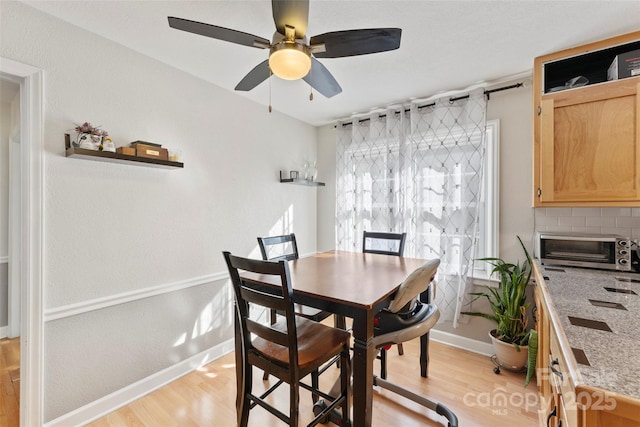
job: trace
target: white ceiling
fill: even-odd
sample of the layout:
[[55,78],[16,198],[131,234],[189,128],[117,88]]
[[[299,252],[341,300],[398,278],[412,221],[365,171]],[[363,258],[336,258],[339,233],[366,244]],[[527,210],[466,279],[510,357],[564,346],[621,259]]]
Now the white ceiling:
[[[343,88],[343,92],[330,99],[316,93],[310,103],[308,85],[302,81],[285,81],[275,77],[270,78],[272,104],[274,109],[313,125],[322,125],[357,113],[436,94],[531,71],[534,57],[577,45],[640,29],[640,1],[401,1],[311,0],[307,36],[340,30],[381,27],[398,27],[403,30],[400,49],[394,51],[364,56],[320,60],[331,72]],[[50,1],[24,1],[29,5],[192,74],[230,91],[256,65],[268,57],[268,51],[224,42],[172,29],[167,25],[167,16],[175,16],[234,29],[271,39],[274,29],[270,0],[238,1],[150,1],[146,0]],[[235,92],[265,106],[269,104],[269,80],[249,92]]]

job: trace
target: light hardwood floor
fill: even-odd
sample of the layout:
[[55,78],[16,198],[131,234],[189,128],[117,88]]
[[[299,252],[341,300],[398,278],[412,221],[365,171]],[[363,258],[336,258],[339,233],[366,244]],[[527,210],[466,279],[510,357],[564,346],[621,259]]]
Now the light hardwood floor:
[[[395,349],[389,350],[389,369],[388,380],[445,405],[457,414],[460,426],[468,427],[537,426],[538,397],[534,379],[528,388],[524,389],[524,375],[503,370],[500,375],[494,374],[491,358],[431,341],[429,378],[420,378],[418,365],[419,339],[404,344],[405,354],[400,357]],[[236,426],[235,397],[235,375],[234,354],[229,354],[92,423],[91,427],[125,426]],[[446,419],[396,394],[377,388],[374,392],[373,413],[373,427],[398,426],[409,427],[446,425]],[[249,425],[257,427],[284,426],[281,421],[260,408],[251,410]],[[310,394],[301,391],[300,412],[304,422],[312,418]],[[282,410],[288,407],[288,393],[282,386],[275,398]],[[267,382],[263,383],[261,373],[255,373],[254,390],[262,390]],[[330,384],[337,373],[330,370],[323,375],[323,382]]]
[[20,379],[20,338],[10,339],[0,339],[0,426],[15,427],[19,427],[19,401]]

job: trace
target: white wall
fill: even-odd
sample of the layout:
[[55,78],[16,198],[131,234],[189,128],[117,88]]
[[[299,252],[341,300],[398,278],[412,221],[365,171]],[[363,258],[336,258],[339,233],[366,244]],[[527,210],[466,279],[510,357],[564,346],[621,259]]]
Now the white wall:
[[[487,120],[500,119],[500,209],[499,234],[500,256],[510,260],[524,259],[516,238],[518,234],[532,251],[533,247],[532,238],[533,233],[532,184],[532,94],[530,88],[521,88],[493,93],[488,103]],[[318,156],[322,164],[320,175],[327,183],[326,190],[318,194],[318,250],[326,250],[335,248],[334,228],[335,224],[335,167],[326,166],[331,158],[335,165],[335,130],[332,124],[319,129]],[[436,329],[471,339],[489,342],[487,334],[492,325],[489,321],[479,318],[470,318],[468,324],[463,324],[454,329],[450,322],[437,324]],[[482,306],[478,305],[475,309],[482,310]]]
[[[316,192],[314,188],[279,184],[277,171],[316,157],[317,129],[276,112],[269,114],[264,107],[17,2],[0,2],[0,56],[42,68],[45,74],[44,278],[45,312],[45,421],[50,421],[231,338],[231,298],[224,274],[223,249],[242,255],[257,255],[256,235],[296,231],[301,253],[316,251]],[[64,133],[85,120],[108,130],[117,146],[144,139],[182,150],[185,168],[177,171],[82,160],[64,157]],[[170,289],[173,284],[183,285],[184,289],[138,300],[134,296],[149,289]],[[133,294],[132,301],[96,310],[94,304]],[[73,315],[71,308],[78,308],[80,314]]]

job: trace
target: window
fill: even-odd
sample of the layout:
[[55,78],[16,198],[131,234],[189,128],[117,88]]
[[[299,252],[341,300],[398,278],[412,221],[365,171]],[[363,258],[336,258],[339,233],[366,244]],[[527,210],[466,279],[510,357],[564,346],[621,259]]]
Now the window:
[[470,291],[471,278],[489,279],[487,263],[474,261],[478,258],[497,254],[498,198],[498,149],[499,125],[497,121],[486,122],[486,101],[483,89],[478,89],[465,98],[454,101],[443,98],[423,107],[412,105],[411,109],[398,112],[391,109],[381,114],[340,126],[337,131],[336,154],[336,248],[344,250],[359,250],[363,231],[407,232],[405,255],[428,259],[438,257],[441,261],[438,272],[441,289],[438,304],[446,320],[452,319],[455,326],[466,294]]
[[[475,144],[479,143],[480,137],[468,144],[460,143],[462,130],[456,132],[455,127],[442,134],[423,139],[418,146],[414,168],[416,173],[416,188],[422,193],[415,199],[419,201],[415,207],[419,212],[416,233],[421,237],[417,239],[419,246],[413,250],[425,258],[438,256],[441,246],[439,242],[443,234],[437,216],[456,215],[470,196],[463,194],[462,183],[466,175],[473,175],[478,172],[472,167],[458,159],[451,161],[452,153],[460,158],[477,155]],[[487,121],[485,136],[485,150],[481,191],[478,203],[478,222],[476,231],[477,241],[473,258],[496,257],[498,253],[499,201],[499,120]],[[492,267],[490,264],[483,262],[474,262],[473,277],[481,279],[489,279]],[[420,154],[422,145],[425,156],[433,156],[444,159],[443,162],[425,162]],[[445,187],[450,196],[444,202],[438,190]],[[454,240],[460,239],[457,233],[447,233],[446,238]],[[459,242],[451,246],[458,248],[463,245]],[[457,146],[455,151],[451,149],[453,145]]]
[[[476,259],[486,257],[498,257],[499,209],[499,120],[487,121],[486,132],[486,145],[483,186],[479,215],[478,240],[479,244],[476,247]],[[488,263],[482,262],[476,262],[474,265],[474,277],[488,279],[491,272],[491,267]]]

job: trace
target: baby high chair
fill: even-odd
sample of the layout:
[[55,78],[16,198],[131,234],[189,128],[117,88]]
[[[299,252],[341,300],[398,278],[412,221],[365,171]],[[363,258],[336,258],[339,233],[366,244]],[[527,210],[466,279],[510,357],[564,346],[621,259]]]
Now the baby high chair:
[[[375,321],[373,344],[375,348],[384,353],[385,349],[392,345],[397,344],[420,337],[429,332],[439,319],[440,313],[436,305],[423,303],[419,298],[420,294],[426,291],[434,278],[440,263],[440,259],[434,259],[427,262],[409,275],[400,286],[389,306],[376,315]],[[458,427],[458,422],[456,415],[445,406],[419,395],[375,375],[373,376],[373,384],[400,395],[436,412],[447,419],[449,427]],[[324,422],[330,421],[337,425],[341,425],[340,413],[335,411],[328,415]],[[319,414],[326,406],[324,400],[319,400],[314,405],[314,413]],[[338,380],[329,394],[333,396],[340,393],[340,384]],[[386,357],[381,357],[383,376],[386,376]]]

